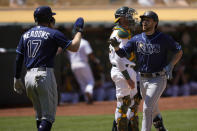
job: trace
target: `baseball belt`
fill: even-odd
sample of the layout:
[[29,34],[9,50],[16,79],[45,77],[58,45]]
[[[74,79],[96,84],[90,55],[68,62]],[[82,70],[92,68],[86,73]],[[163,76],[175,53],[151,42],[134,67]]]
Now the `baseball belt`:
[[35,68],[31,68],[26,70],[29,71],[35,71],[33,70],[38,71],[46,71],[47,69],[47,67],[39,67]]
[[[126,64],[125,67],[127,67],[134,68],[135,66],[134,65]],[[112,64],[113,67],[118,67],[116,65]]]
[[151,73],[141,73],[140,71],[140,75],[143,77],[154,77],[161,76],[165,75],[165,72],[163,71],[159,72]]

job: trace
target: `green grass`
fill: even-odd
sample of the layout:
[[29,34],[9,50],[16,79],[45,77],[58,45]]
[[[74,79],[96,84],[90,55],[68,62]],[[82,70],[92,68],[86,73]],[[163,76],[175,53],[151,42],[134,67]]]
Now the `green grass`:
[[[114,116],[115,115],[102,115],[96,116],[57,116],[56,118],[56,122],[54,123],[52,131],[111,131],[112,123]],[[197,109],[193,109],[189,110],[185,110],[167,111],[163,111],[162,114],[165,124],[169,131],[196,131],[197,129]],[[36,131],[35,125],[36,126],[35,122],[34,117],[0,117],[0,131]],[[141,123],[142,115],[140,112],[140,126],[141,128]],[[155,129],[152,129],[152,131],[155,131]]]

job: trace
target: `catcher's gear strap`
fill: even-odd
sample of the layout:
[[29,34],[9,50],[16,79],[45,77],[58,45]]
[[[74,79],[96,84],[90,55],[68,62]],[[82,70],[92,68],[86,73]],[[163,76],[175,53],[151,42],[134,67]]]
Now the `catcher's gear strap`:
[[115,26],[113,30],[118,30],[118,33],[117,34],[119,38],[124,39],[130,39],[131,37],[131,32],[130,31],[123,28],[122,26],[118,25],[116,26]]

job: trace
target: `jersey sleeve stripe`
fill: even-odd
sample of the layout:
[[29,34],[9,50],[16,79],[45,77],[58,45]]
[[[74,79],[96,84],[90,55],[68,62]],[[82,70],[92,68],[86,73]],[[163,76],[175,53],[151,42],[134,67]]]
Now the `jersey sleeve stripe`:
[[16,53],[22,54],[23,56],[23,53],[19,52],[21,51],[16,50]]
[[64,51],[72,42],[72,40],[70,41],[69,42],[63,49]]

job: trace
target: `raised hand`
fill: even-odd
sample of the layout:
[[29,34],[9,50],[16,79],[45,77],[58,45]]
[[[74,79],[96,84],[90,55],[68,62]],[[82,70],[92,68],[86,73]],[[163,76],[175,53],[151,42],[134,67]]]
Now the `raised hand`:
[[73,29],[75,32],[83,32],[84,24],[84,19],[81,17],[80,17],[75,21]]

